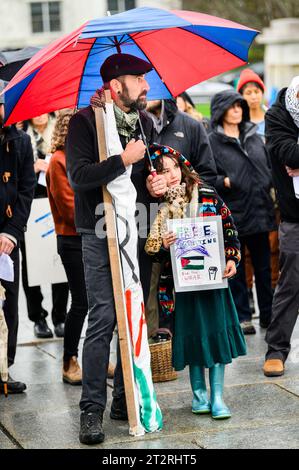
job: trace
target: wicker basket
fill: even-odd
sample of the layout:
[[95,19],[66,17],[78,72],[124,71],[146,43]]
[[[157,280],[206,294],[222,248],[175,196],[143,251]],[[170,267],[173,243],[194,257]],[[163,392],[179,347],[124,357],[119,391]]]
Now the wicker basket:
[[149,344],[151,356],[151,365],[153,382],[160,382],[169,381],[177,379],[177,372],[173,369],[172,364],[172,340],[161,342]]

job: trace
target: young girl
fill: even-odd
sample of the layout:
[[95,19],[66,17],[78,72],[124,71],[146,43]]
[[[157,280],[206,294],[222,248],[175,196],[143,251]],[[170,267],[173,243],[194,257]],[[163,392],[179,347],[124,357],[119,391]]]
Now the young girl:
[[[246,354],[246,346],[231,293],[229,288],[204,291],[190,292],[180,292],[175,294],[175,330],[173,342],[173,359],[175,370],[181,370],[189,365],[191,387],[193,392],[192,412],[199,414],[212,412],[212,418],[219,419],[228,418],[232,415],[222,399],[223,392],[225,364],[231,363],[233,358]],[[194,215],[202,216],[221,215],[224,235],[226,266],[223,277],[230,278],[236,274],[236,266],[240,260],[240,252],[236,229],[229,210],[213,188],[202,183],[200,179],[184,156],[172,148],[154,144],[151,148],[151,158],[157,173],[162,173],[166,178],[168,189],[164,197],[165,203],[159,211],[146,243],[145,250],[152,255],[158,255],[160,259],[169,255],[169,246],[175,242],[175,234],[166,231],[166,219],[188,216],[188,211]],[[211,395],[209,401],[205,380],[205,368],[209,369]]]

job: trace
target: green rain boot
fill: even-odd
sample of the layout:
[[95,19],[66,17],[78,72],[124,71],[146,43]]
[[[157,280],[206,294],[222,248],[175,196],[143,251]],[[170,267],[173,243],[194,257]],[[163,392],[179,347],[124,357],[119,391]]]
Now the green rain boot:
[[196,414],[205,414],[211,412],[211,407],[210,402],[208,398],[205,380],[205,371],[204,367],[193,365],[189,365],[190,380],[191,386],[193,393],[192,408],[192,412]]
[[212,418],[217,419],[221,419],[230,418],[231,414],[229,408],[225,404],[222,397],[223,396],[224,380],[224,375],[225,365],[218,363],[209,369],[209,376],[211,392],[211,404]]

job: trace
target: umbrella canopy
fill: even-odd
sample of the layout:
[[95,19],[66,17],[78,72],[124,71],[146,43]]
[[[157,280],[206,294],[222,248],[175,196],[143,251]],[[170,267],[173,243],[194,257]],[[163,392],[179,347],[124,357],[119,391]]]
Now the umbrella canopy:
[[37,53],[30,61],[26,63],[9,84],[5,91],[6,125],[48,112],[64,108],[86,107],[93,92],[103,84],[99,74],[100,66],[107,57],[117,52],[128,53],[149,61],[155,69],[146,75],[150,88],[148,99],[163,99],[176,96],[191,86],[223,72],[245,64],[248,59],[248,49],[258,32],[236,23],[201,13],[174,10],[168,11],[156,8],[142,7],[118,14],[89,21],[73,32],[57,40]]
[[13,51],[8,51],[0,52],[0,79],[6,81],[10,81],[13,77],[28,60],[33,57],[33,55],[41,49],[40,47],[27,47],[21,50]]

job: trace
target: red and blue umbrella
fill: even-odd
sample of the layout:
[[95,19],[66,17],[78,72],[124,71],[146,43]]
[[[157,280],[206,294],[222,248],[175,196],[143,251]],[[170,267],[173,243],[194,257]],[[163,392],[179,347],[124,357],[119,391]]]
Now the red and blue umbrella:
[[224,72],[247,63],[249,46],[259,32],[231,21],[196,12],[172,10],[168,11],[156,8],[143,7],[130,10],[126,12],[89,21],[73,32],[60,38],[34,55],[19,71],[10,82],[5,91],[6,111],[6,125],[45,113],[64,108],[86,107],[94,91],[103,84],[99,72],[101,64],[109,56],[117,52],[128,53],[149,61],[155,69],[146,75],[150,88],[147,99],[165,99],[179,94],[193,85]]

